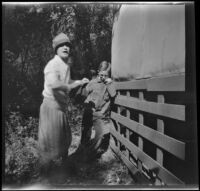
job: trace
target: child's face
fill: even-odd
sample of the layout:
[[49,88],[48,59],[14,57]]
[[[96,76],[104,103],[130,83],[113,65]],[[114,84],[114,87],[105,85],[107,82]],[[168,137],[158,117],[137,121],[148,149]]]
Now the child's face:
[[99,79],[103,82],[105,82],[105,81],[108,77],[108,72],[106,71],[100,71],[98,75]]

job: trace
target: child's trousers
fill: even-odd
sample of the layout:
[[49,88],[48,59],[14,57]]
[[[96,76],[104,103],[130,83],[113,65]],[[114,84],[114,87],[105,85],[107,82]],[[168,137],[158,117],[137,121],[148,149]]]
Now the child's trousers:
[[109,138],[110,136],[109,131],[110,127],[110,123],[109,123],[105,121],[103,120],[105,119],[96,119],[93,121],[93,125],[95,133],[95,134],[94,138],[90,141],[90,146],[89,144],[90,150],[91,148],[94,152],[95,151],[99,152],[101,150],[102,152],[106,151],[109,145]]

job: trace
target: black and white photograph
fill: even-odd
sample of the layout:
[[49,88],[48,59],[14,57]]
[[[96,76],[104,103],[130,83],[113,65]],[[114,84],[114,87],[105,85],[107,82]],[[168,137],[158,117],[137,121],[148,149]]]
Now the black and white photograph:
[[100,2],[96,2],[2,2],[2,155],[2,190],[68,190],[72,189],[85,190],[97,189],[104,190],[172,189],[199,190],[199,177],[197,119],[197,75],[196,62],[195,1],[179,2]]

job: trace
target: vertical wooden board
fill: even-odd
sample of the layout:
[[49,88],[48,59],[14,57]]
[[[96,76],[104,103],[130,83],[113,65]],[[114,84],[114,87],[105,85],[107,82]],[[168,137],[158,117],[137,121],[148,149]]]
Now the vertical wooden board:
[[[159,148],[157,148],[156,153],[156,159],[159,164],[163,165],[163,151]],[[164,134],[164,121],[159,119],[157,119],[157,129],[159,132]],[[164,96],[162,95],[158,95],[158,103],[164,103]]]
[[[143,150],[143,141],[142,137],[139,137],[138,142],[139,140],[138,145],[141,150]],[[139,114],[139,122],[140,124],[144,124],[144,118],[143,114]],[[141,100],[141,102],[144,98],[144,96],[143,92],[139,92],[139,100]]]
[[157,131],[164,134],[164,121],[159,119],[157,119]]
[[[139,136],[138,141],[138,146],[142,151],[143,149],[143,138]],[[144,118],[143,114],[139,114],[139,123],[142,124],[144,123]],[[138,168],[142,173],[142,163],[139,159],[138,162]],[[139,92],[139,100],[143,100],[144,99],[144,95],[143,92]]]
[[[129,141],[130,139],[130,131],[127,127],[126,129],[126,137]],[[126,117],[130,119],[130,111],[127,107],[126,112]],[[130,157],[130,152],[127,148],[127,156],[129,160]],[[127,91],[126,94],[129,98],[130,95],[130,91]]]

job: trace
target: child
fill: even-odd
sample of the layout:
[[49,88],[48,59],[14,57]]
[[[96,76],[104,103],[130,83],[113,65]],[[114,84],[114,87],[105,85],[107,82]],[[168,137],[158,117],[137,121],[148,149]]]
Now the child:
[[[109,145],[109,127],[111,122],[110,119],[110,106],[112,101],[116,94],[116,91],[113,84],[111,79],[109,78],[111,65],[106,60],[100,63],[97,77],[89,82],[86,87],[86,90],[88,94],[84,104],[85,107],[82,122],[82,131],[81,144],[86,147],[89,152],[92,152],[88,155],[91,157],[91,155],[95,156],[99,156],[106,151]],[[92,140],[91,138],[92,126],[94,128],[95,136]]]

